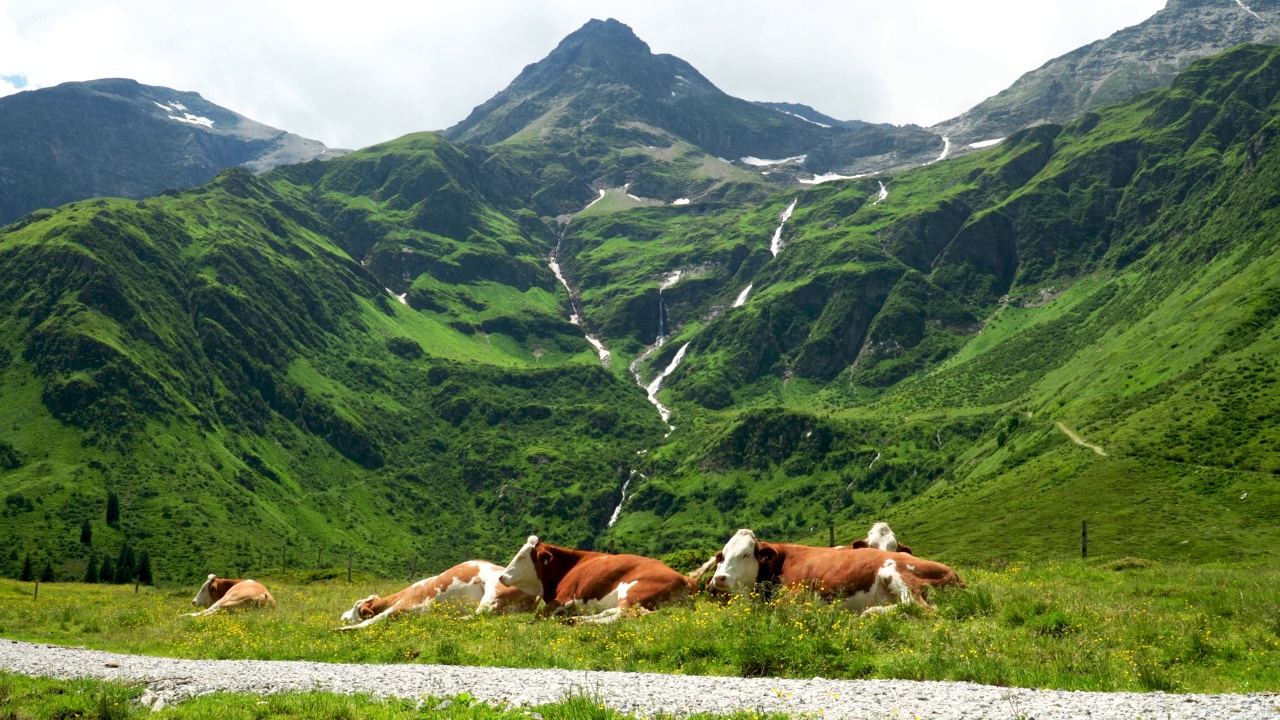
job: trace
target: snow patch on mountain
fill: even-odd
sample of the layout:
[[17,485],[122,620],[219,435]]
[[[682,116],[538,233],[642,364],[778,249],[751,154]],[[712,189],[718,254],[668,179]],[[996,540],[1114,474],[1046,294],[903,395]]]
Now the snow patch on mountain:
[[991,147],[999,144],[1003,142],[1006,138],[998,138],[972,143],[967,146],[973,149],[981,149]]
[[780,159],[763,159],[752,156],[743,157],[739,160],[744,164],[756,167],[765,167],[793,162],[804,162],[807,158],[807,154]]
[[214,124],[214,120],[186,112],[187,108],[183,105],[175,101],[168,104],[163,104],[153,101],[156,106],[168,113],[180,113],[182,117],[172,114],[167,114],[168,118],[175,121],[206,127],[211,129]]
[[822,128],[829,129],[833,126],[825,124],[811,120],[798,114],[774,108],[777,112],[796,118],[805,122]]
[[876,173],[861,174],[852,176],[846,176],[835,173],[826,173],[828,174],[816,175],[810,179],[798,179],[798,183],[809,185],[816,185],[828,182],[840,180],[859,179]]

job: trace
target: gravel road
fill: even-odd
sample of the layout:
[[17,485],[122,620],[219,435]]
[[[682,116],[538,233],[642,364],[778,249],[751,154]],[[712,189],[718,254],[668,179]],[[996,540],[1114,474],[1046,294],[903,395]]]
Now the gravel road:
[[964,718],[1048,720],[1086,718],[1166,720],[1224,718],[1280,720],[1280,695],[1184,695],[1045,691],[991,687],[965,683],[876,680],[846,681],[817,678],[805,680],[750,679],[637,673],[485,668],[429,665],[347,665],[306,662],[185,660],[121,654],[0,640],[0,668],[27,675],[60,678],[91,678],[148,683],[147,701],[167,704],[218,691],[257,694],[318,690],[410,698],[454,696],[466,692],[479,700],[524,705],[556,702],[569,692],[582,689],[598,692],[606,703],[622,711],[650,715],[658,711],[676,714],[749,710],[808,715],[815,718],[897,719],[918,717],[929,720]]

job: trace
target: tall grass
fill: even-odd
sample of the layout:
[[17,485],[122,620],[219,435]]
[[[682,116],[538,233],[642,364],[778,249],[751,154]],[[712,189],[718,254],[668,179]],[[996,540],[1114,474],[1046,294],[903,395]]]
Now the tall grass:
[[0,581],[0,633],[7,637],[127,652],[195,658],[298,659],[338,662],[411,663],[610,670],[748,676],[962,680],[998,685],[1090,690],[1226,692],[1280,691],[1280,602],[1275,596],[1280,570],[1269,567],[1198,566],[1066,563],[1046,566],[962,570],[970,588],[935,594],[936,611],[910,608],[866,619],[804,597],[744,598],[726,602],[703,599],[611,625],[583,627],[529,615],[461,620],[439,612],[392,621],[355,633],[337,633],[338,617],[357,597],[398,588],[398,583],[268,584],[279,601],[279,609],[192,619],[180,615],[190,610],[191,589],[148,591],[134,597],[129,590],[101,586],[43,585],[37,602],[26,585]]

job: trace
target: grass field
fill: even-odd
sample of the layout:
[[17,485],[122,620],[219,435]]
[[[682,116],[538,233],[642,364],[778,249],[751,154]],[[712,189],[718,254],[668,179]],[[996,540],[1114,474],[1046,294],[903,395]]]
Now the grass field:
[[[315,692],[279,694],[264,697],[221,693],[190,699],[155,713],[136,702],[143,692],[142,686],[85,680],[69,681],[29,678],[0,672],[0,716],[11,719],[44,719],[123,720],[134,717],[226,720],[276,718],[328,718],[334,720],[404,720],[429,716],[437,720],[525,720],[536,713],[545,720],[621,720],[634,717],[605,707],[589,694],[571,696],[558,703],[528,708],[513,708],[478,702],[467,696],[413,700],[393,700]],[[747,711],[732,715],[718,716],[702,714],[691,716],[698,720],[721,718],[737,720],[779,720],[784,716],[761,716]]]
[[867,620],[802,598],[742,599],[726,604],[704,599],[608,626],[582,627],[523,615],[463,621],[436,613],[385,623],[359,633],[337,633],[338,617],[358,596],[397,589],[401,583],[324,581],[309,584],[266,581],[279,602],[279,609],[198,619],[183,617],[195,588],[158,590],[76,585],[41,585],[39,600],[32,600],[30,584],[0,581],[0,613],[5,637],[123,652],[194,658],[290,659],[338,662],[411,663],[611,670],[747,676],[960,680],[1007,686],[1116,691],[1256,692],[1280,690],[1280,600],[1274,593],[1280,574],[1275,567],[1187,566],[1123,561],[961,569],[969,589],[940,595],[934,613],[912,608]]

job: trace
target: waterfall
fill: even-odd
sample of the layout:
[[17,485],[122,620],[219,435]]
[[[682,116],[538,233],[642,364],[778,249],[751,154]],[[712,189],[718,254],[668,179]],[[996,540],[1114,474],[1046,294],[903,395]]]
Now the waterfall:
[[583,327],[584,337],[596,350],[602,364],[606,367],[610,367],[611,353],[599,339],[586,332],[581,315],[578,311],[575,302],[575,296],[573,291],[562,271],[558,261],[564,236],[568,229],[567,223],[561,233],[556,246],[548,260],[548,266],[569,295],[569,319],[572,324]]
[[771,253],[776,257],[783,247],[782,238],[781,234],[786,222],[790,219],[798,203],[798,199],[795,199],[780,216],[781,223],[775,231],[770,246]]
[[615,525],[619,518],[627,498],[627,491],[632,478],[636,475],[636,470],[631,470],[629,475],[622,487],[620,501],[613,512],[609,521],[607,527],[611,528]]
[[750,284],[742,290],[735,300],[732,306],[734,308],[742,307],[745,303],[754,285]]
[[664,290],[669,288],[678,283],[684,272],[680,270],[676,270],[665,276],[658,289],[659,296],[658,313],[658,334],[655,343],[655,347],[661,347],[664,343],[666,338],[665,317],[665,305],[663,295]]
[[[646,389],[648,399],[658,410],[664,423],[668,423],[672,412],[657,399],[657,393],[661,390],[666,379],[676,370],[683,360],[689,347],[688,342],[681,347],[667,367],[652,380]],[[668,425],[673,431],[675,428]]]

